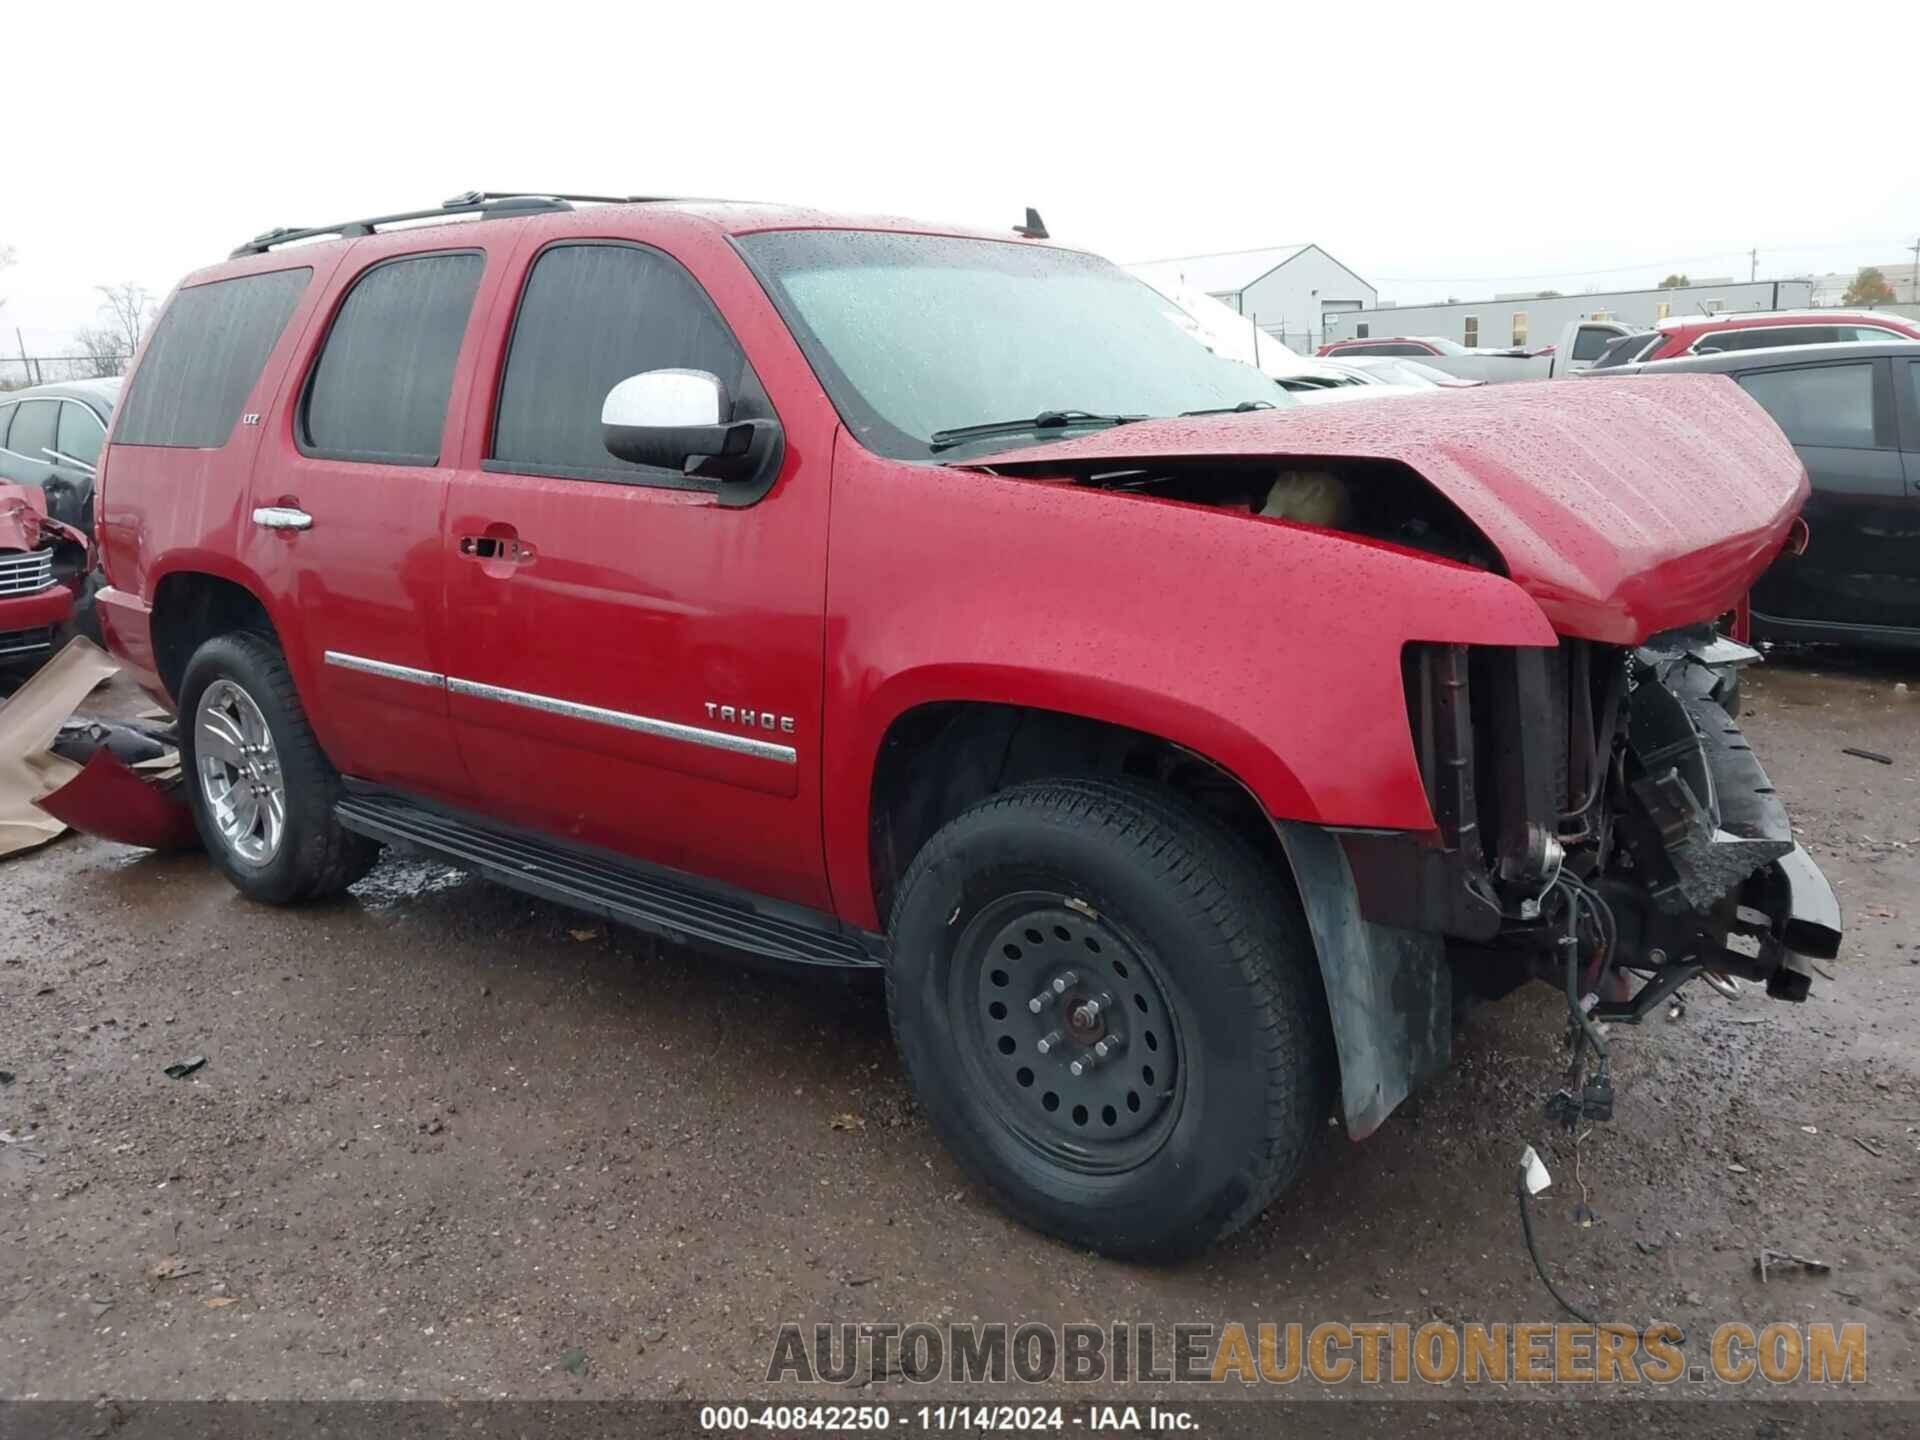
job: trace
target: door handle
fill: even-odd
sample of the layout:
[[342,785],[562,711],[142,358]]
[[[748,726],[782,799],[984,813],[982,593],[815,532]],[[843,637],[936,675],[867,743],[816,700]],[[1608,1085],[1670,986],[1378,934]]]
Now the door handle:
[[252,520],[255,525],[271,530],[302,531],[311,529],[314,517],[301,509],[287,506],[268,506],[255,508],[252,513]]
[[534,548],[518,539],[515,534],[497,534],[463,535],[458,540],[458,552],[465,557],[485,561],[521,564],[530,562],[535,556]]

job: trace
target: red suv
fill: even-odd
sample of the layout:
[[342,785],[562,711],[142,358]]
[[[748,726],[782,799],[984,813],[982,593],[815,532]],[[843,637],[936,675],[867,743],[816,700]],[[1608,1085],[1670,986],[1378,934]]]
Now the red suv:
[[1495,994],[1536,976],[1566,991],[1577,1076],[1554,1103],[1570,1124],[1611,1108],[1603,1020],[1634,1021],[1700,973],[1745,975],[1794,1000],[1838,941],[1838,911],[1722,700],[1731,648],[1710,632],[1780,548],[1808,491],[1803,468],[1766,414],[1724,380],[1493,389],[1399,402],[1389,424],[1360,407],[1298,409],[1259,371],[1214,356],[1168,320],[1159,296],[1106,261],[1033,239],[759,206],[472,195],[437,211],[262,236],[176,289],[128,383],[99,479],[110,644],[178,707],[197,822],[213,859],[246,895],[281,903],[337,893],[368,871],[382,842],[422,848],[504,883],[674,938],[814,967],[883,971],[904,1066],[933,1121],[965,1166],[1020,1219],[1084,1245],[1141,1257],[1192,1251],[1255,1216],[1310,1157],[1337,1092],[1348,1132],[1363,1137],[1447,1058],[1455,987]]
[[1655,330],[1624,336],[1610,344],[1593,365],[1594,370],[1697,354],[1787,346],[1855,342],[1920,341],[1920,325],[1897,314],[1868,311],[1819,310],[1745,313],[1734,315],[1680,317],[1661,322]]

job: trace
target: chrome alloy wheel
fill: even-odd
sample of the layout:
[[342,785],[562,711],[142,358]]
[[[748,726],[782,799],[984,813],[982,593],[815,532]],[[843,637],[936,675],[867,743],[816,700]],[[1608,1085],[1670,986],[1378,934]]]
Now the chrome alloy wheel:
[[194,719],[194,751],[201,796],[227,850],[250,865],[265,866],[277,855],[286,831],[287,800],[285,783],[271,732],[257,703],[236,682],[219,678],[202,693]]

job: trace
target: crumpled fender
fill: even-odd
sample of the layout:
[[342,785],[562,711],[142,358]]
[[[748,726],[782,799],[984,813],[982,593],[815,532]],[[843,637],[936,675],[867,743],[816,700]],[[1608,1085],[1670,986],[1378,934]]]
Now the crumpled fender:
[[83,531],[51,517],[47,512],[45,496],[38,488],[11,484],[0,484],[0,551],[32,551],[55,539],[78,545],[87,552],[90,566],[92,545]]
[[878,930],[870,857],[871,800],[877,759],[893,722],[922,705],[969,701],[1035,707],[1144,731],[1190,750],[1236,778],[1271,816],[1323,824],[1424,831],[1434,826],[1407,719],[1401,656],[1407,642],[1550,646],[1557,639],[1535,601],[1501,575],[1379,542],[1211,508],[1114,494],[1089,487],[887,462],[845,442],[837,449],[829,550],[822,785],[829,880],[842,918]]

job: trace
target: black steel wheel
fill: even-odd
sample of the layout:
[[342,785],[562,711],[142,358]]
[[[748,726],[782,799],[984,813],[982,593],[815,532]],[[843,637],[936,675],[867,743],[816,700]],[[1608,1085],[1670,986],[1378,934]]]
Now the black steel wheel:
[[1177,1116],[1180,1099],[1179,1027],[1163,996],[1152,959],[1110,919],[1062,904],[1059,895],[1024,891],[987,905],[971,921],[958,943],[949,979],[951,1021],[973,1041],[967,1048],[984,1098],[1011,1129],[1054,1163],[1089,1174],[1117,1173],[1136,1167],[1163,1143]]
[[1245,844],[1174,796],[1135,782],[1080,780],[1027,784],[998,794],[944,826],[911,865],[895,904],[888,995],[896,1038],[917,1093],[955,1156],[1012,1213],[1035,1228],[1110,1254],[1159,1259],[1193,1252],[1254,1218],[1303,1167],[1324,1126],[1331,1095],[1331,1048],[1315,957],[1288,876],[1269,874]]

